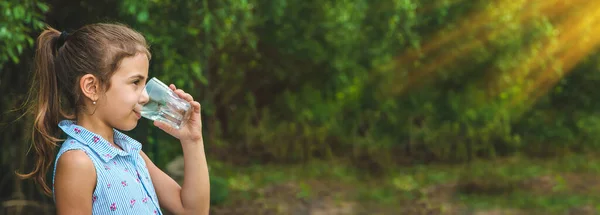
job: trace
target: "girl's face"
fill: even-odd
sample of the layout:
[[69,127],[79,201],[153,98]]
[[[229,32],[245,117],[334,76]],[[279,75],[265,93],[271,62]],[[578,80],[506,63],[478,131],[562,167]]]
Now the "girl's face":
[[96,113],[103,120],[105,124],[109,125],[119,130],[129,131],[135,128],[139,119],[141,118],[141,107],[150,100],[145,88],[145,84],[148,76],[149,60],[145,54],[137,54],[136,56],[124,58],[121,62],[120,66],[110,79],[110,89],[106,91],[104,96],[100,96],[97,105]]

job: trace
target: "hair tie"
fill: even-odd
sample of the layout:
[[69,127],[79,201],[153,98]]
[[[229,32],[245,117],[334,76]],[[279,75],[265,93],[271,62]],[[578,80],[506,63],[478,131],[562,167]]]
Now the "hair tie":
[[62,31],[57,41],[56,48],[57,46],[56,50],[57,50],[65,44],[63,43],[65,43],[68,36],[68,33],[66,31]]

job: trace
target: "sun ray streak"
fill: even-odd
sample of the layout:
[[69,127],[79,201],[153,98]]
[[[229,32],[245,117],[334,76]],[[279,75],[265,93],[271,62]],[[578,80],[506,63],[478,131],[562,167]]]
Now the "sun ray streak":
[[[524,25],[533,19],[536,15],[549,13],[556,16],[572,9],[572,5],[577,5],[578,2],[584,2],[584,0],[574,0],[570,6],[562,1],[552,0],[545,1],[541,3],[532,3],[528,1],[506,1],[502,0],[485,10],[476,12],[467,17],[449,32],[442,30],[426,43],[419,49],[413,49],[409,50],[395,60],[396,65],[406,70],[396,77],[394,83],[399,83],[391,89],[394,94],[401,94],[407,90],[422,83],[422,81],[431,79],[432,74],[440,68],[444,67],[469,54],[477,47],[485,45],[485,43],[503,33],[508,26],[516,22]],[[452,51],[442,51],[444,46],[449,46],[467,38],[469,42],[459,43],[457,47],[451,47]],[[507,14],[521,14],[513,20],[502,21]],[[418,61],[422,55],[432,60],[424,63]],[[494,22],[500,22],[495,26],[487,26]],[[439,56],[432,58],[435,52],[438,52]],[[467,35],[475,35],[469,39]]]
[[[559,48],[568,46],[571,38],[577,34],[571,29],[571,35],[562,34],[563,41],[557,41],[555,35],[546,36],[546,38],[534,42],[512,57],[515,61],[508,64],[519,64],[510,71],[506,72],[501,71],[509,68],[492,68],[492,71],[488,71],[486,77],[480,86],[486,89],[490,99],[492,99],[502,92],[515,85],[522,85],[524,81],[529,80],[530,76],[535,74],[535,71],[549,63]],[[572,27],[577,26],[577,23],[572,23],[582,19],[573,17],[580,17],[582,10],[596,8],[591,6],[595,6],[592,4],[588,5],[582,4],[567,13],[561,14],[564,20],[556,20],[556,26],[557,32],[563,32]]]
[[548,41],[545,49],[539,53],[550,57],[555,60],[551,66],[546,68],[540,68],[541,71],[533,73],[527,79],[532,81],[525,84],[523,91],[511,101],[512,106],[525,103],[525,106],[534,104],[541,96],[546,94],[557,82],[567,74],[584,58],[597,48],[600,43],[600,37],[596,36],[600,27],[600,6],[588,5],[588,7],[575,16],[570,17],[557,26],[559,34],[555,41]]

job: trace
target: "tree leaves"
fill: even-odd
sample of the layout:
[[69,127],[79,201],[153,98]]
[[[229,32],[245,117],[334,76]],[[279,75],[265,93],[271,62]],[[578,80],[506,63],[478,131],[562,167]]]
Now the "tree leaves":
[[47,5],[43,3],[30,0],[20,1],[8,0],[0,2],[0,50],[4,50],[0,54],[0,70],[6,62],[19,63],[20,61],[20,55],[25,47],[31,47],[33,44],[33,39],[30,34],[35,31],[40,30],[43,26],[43,13],[49,10]]

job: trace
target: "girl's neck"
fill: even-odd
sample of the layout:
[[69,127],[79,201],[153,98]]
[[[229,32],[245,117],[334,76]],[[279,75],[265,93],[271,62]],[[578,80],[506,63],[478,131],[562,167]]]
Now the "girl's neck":
[[121,147],[114,143],[114,132],[113,128],[100,120],[92,116],[85,116],[79,115],[77,118],[77,125],[81,126],[90,131],[101,136],[101,137],[107,141],[114,147],[121,149]]

